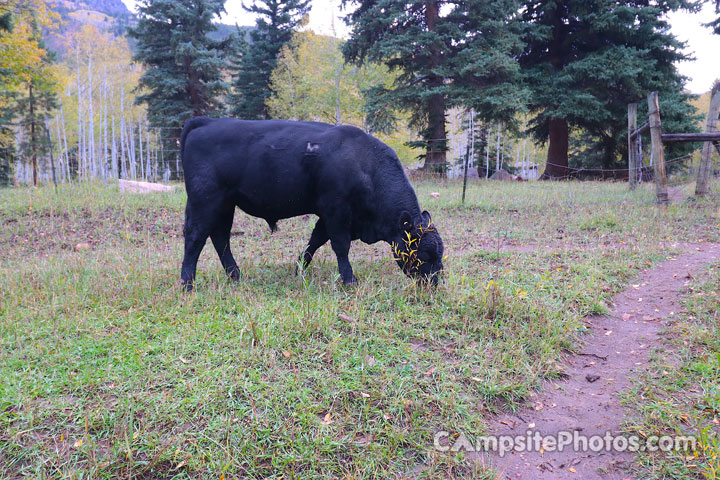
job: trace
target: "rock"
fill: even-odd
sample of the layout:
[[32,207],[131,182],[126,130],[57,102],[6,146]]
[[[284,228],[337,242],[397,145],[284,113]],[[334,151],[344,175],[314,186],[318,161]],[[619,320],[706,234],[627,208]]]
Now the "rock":
[[78,243],[74,248],[74,249],[76,252],[88,250],[92,247],[91,246],[89,243],[85,242],[80,242],[82,243]]
[[121,192],[138,193],[162,192],[174,190],[172,186],[164,185],[157,183],[119,179],[118,181],[118,185]]
[[513,181],[514,177],[505,170],[504,169],[500,169],[493,173],[490,178],[491,180],[502,181]]

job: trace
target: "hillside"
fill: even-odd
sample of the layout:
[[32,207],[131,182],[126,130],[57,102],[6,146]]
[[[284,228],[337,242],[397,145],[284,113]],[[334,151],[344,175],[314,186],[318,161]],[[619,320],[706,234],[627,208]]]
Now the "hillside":
[[[46,41],[50,49],[56,53],[61,60],[66,54],[68,49],[67,40],[69,34],[77,30],[84,24],[91,24],[101,30],[112,33],[116,36],[125,36],[127,28],[136,24],[136,17],[121,0],[58,0],[54,7],[55,11],[60,14],[62,22],[58,31],[46,34]],[[209,35],[211,39],[219,41],[226,39],[236,31],[237,26],[218,23],[216,31]],[[251,41],[249,32],[255,27],[241,26],[240,29],[245,35],[246,40]],[[130,47],[134,48],[134,42],[130,41]]]

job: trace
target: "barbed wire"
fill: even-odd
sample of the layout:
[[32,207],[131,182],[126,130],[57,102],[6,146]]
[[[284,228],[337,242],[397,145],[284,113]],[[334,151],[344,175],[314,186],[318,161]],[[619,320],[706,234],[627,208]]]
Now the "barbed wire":
[[[638,167],[632,168],[601,169],[597,168],[571,167],[566,165],[562,165],[550,162],[546,162],[545,164],[554,166],[574,171],[593,172],[628,172],[634,170],[639,170],[650,169],[654,167],[651,165],[642,165]],[[665,165],[685,160],[695,155],[692,153],[684,156],[665,161]]]

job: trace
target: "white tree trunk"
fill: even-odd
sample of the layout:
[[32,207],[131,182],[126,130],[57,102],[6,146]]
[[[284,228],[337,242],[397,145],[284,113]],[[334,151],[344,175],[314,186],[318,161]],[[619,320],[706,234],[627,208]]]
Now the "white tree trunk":
[[80,70],[79,51],[79,44],[76,44],[77,90],[78,112],[78,137],[77,160],[77,173],[79,180],[84,175],[84,134],[83,125],[82,90]]
[[125,150],[125,132],[124,109],[124,83],[121,77],[121,87],[120,120],[120,167],[121,165],[120,173],[121,177],[127,179],[128,172],[127,170]]
[[108,149],[108,133],[107,110],[107,101],[108,97],[107,92],[107,74],[106,70],[104,74],[103,89],[103,131],[104,129],[102,158],[103,166],[103,179],[105,184],[107,184],[107,179],[108,161],[107,157]]
[[501,125],[503,124],[499,121],[498,124],[497,140],[496,155],[496,171],[500,169],[501,156],[500,153],[502,129]]
[[115,131],[115,118],[116,117],[112,116],[111,121],[111,156],[110,158],[113,178],[118,179],[119,175],[117,152],[116,136]]
[[95,148],[94,127],[94,114],[92,92],[92,54],[88,51],[88,106],[89,112],[88,119],[89,123],[88,128],[88,149],[93,177],[98,177],[98,167]]

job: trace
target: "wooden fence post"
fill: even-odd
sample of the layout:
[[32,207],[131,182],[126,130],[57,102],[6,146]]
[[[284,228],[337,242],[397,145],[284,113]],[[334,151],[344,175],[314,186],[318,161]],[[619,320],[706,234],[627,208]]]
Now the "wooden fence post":
[[630,190],[634,190],[637,185],[637,176],[638,172],[637,165],[637,147],[636,149],[637,136],[633,136],[633,135],[637,128],[637,104],[633,103],[634,104],[628,104],[628,177]]
[[[708,188],[708,181],[712,168],[713,142],[705,142],[703,146],[702,157],[699,169],[698,174],[695,192],[695,196],[700,197],[706,195]],[[712,94],[706,125],[706,133],[714,132],[717,130],[718,120],[720,113],[720,84],[716,84]]]
[[662,129],[660,111],[659,107],[658,92],[651,92],[648,96],[648,108],[649,124],[651,136],[651,145],[654,161],[654,172],[656,187],[657,202],[661,204],[667,204],[669,200],[668,197],[664,152],[662,137]]

